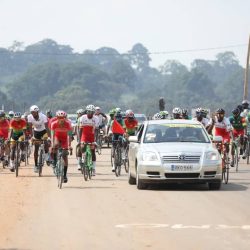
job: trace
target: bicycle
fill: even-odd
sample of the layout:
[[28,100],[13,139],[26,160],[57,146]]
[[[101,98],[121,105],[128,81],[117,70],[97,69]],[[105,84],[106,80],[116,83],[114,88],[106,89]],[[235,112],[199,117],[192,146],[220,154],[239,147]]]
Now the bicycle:
[[20,160],[21,157],[20,152],[20,143],[22,143],[19,140],[15,141],[10,142],[16,145],[15,146],[15,147],[10,150],[15,150],[14,153],[14,170],[16,174],[16,176],[17,178],[19,174]]
[[99,128],[100,129],[96,129],[96,142],[97,144],[96,151],[100,156],[101,152],[101,151],[103,143],[104,134],[103,130],[102,130]]
[[33,141],[35,145],[39,145],[38,152],[38,172],[40,178],[42,175],[42,170],[44,165],[45,159],[45,140],[42,140],[34,139],[34,141]]
[[227,184],[229,179],[229,175],[230,165],[229,155],[227,151],[227,148],[225,144],[221,142],[222,143],[218,143],[217,142],[216,147],[221,155],[222,161],[222,182],[224,179],[225,184]]
[[238,172],[239,159],[240,159],[238,147],[240,146],[240,136],[235,139],[233,138],[231,145],[232,147],[232,152],[235,152],[231,154],[234,156],[233,159],[233,164],[235,168],[236,166],[236,172]]
[[7,144],[6,146],[4,139],[2,138],[0,138],[0,155],[2,155],[2,159],[1,160],[3,169],[5,169],[6,166],[8,166],[9,158],[9,154],[8,156],[8,160],[5,159],[5,147],[9,146]]
[[84,180],[87,181],[88,179],[91,180],[93,171],[93,167],[92,156],[91,148],[90,146],[94,144],[92,143],[82,143],[80,144],[85,145],[85,153],[82,153],[82,156],[80,160],[81,172],[84,176]]
[[126,159],[124,145],[125,139],[123,136],[119,136],[118,139],[113,141],[113,145],[111,151],[111,165],[115,167],[115,173],[117,177],[121,175],[121,166],[124,165],[125,159]]
[[[64,180],[64,161],[63,156],[65,151],[66,150],[60,147],[57,151],[58,151],[57,156],[56,162],[56,166],[55,170],[58,182],[58,186],[60,190],[62,188],[62,184]],[[68,154],[68,151],[66,151],[66,154]]]
[[250,133],[247,133],[246,138],[246,150],[245,148],[246,156],[247,164],[249,164],[250,160]]

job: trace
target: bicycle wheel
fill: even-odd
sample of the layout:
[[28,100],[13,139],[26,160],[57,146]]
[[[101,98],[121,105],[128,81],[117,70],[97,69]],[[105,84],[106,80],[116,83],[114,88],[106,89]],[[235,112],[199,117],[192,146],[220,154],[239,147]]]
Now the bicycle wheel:
[[86,155],[85,153],[86,161],[86,167],[88,174],[89,179],[93,178],[92,177],[92,170],[93,170],[92,166],[93,168],[92,163],[93,165],[92,160],[92,154],[89,146],[87,146],[88,148],[86,150]]
[[19,155],[19,147],[17,142],[15,152],[15,167],[16,177],[18,177],[19,171],[19,164],[20,166],[19,160],[20,162]]
[[120,176],[121,172],[121,150],[119,146],[117,146],[114,153],[114,159],[115,169],[115,173],[117,177]]
[[250,152],[250,143],[248,139],[247,141],[246,148],[246,152],[247,156],[246,154],[247,158],[247,164],[249,164]]
[[123,163],[125,170],[125,171],[127,174],[129,170],[129,166],[128,151],[128,146],[125,150],[125,160],[124,158]]
[[40,150],[39,151],[38,163],[39,171],[39,177],[43,176],[42,175],[42,173],[43,163],[44,165],[43,160],[43,154],[44,154],[42,149]]
[[235,150],[234,161],[234,165],[236,169],[236,172],[238,172],[238,165],[239,161],[238,148],[239,147],[235,146]]
[[84,176],[84,180],[87,181],[89,178],[89,170],[87,166],[87,160],[86,155],[85,153],[84,164],[83,162],[82,172]]
[[229,179],[229,171],[230,169],[229,162],[226,163],[225,174],[225,184],[227,184]]
[[57,163],[58,165],[58,170],[57,174],[58,178],[58,186],[61,190],[63,181],[64,177],[63,179],[64,172],[63,174],[64,166],[62,157],[61,155]]

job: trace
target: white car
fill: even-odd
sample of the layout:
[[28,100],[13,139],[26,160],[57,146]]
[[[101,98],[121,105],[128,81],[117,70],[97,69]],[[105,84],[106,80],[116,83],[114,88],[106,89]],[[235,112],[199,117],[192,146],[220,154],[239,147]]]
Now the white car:
[[[211,140],[204,127],[198,121],[182,120],[150,120],[143,123],[140,127],[136,136],[129,137],[129,161],[130,165],[128,178],[129,184],[137,184],[137,189],[145,189],[149,183],[208,183],[210,189],[218,190],[221,186],[222,178],[222,161],[220,155]],[[221,141],[221,137],[216,137],[217,141]]]

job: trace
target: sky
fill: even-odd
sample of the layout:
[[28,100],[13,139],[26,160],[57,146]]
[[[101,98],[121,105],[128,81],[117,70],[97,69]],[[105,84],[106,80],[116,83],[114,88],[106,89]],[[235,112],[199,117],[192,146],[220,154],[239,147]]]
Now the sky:
[[[250,0],[38,0],[0,0],[0,47],[8,48],[16,40],[22,42],[27,46],[48,38],[55,40],[58,44],[69,45],[77,52],[81,52],[87,49],[95,50],[101,47],[111,47],[122,53],[129,51],[135,43],[141,43],[151,52],[168,52],[149,55],[152,59],[151,66],[158,67],[168,60],[177,60],[189,67],[194,59],[216,60],[216,54],[227,51],[234,51],[241,65],[245,67],[247,56],[247,48],[250,32]],[[178,51],[226,47],[240,45],[235,47],[197,51],[178,52]]]

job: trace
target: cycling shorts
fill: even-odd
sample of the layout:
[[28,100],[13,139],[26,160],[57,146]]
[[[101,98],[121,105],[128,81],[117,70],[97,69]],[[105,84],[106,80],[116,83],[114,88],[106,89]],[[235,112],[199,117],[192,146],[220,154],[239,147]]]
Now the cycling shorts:
[[223,139],[223,143],[230,142],[230,133],[225,130],[227,129],[221,129],[215,128],[215,136],[221,136]]
[[240,136],[244,136],[245,132],[243,128],[243,130],[237,130],[233,129],[233,134],[234,138],[236,138]]

